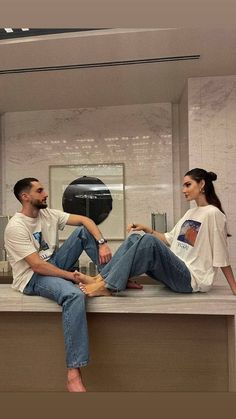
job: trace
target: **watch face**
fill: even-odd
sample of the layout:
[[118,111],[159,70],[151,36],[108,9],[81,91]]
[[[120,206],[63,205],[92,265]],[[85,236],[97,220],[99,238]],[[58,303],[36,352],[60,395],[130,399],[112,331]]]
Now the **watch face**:
[[107,242],[103,237],[102,239],[98,240],[98,244],[103,244]]

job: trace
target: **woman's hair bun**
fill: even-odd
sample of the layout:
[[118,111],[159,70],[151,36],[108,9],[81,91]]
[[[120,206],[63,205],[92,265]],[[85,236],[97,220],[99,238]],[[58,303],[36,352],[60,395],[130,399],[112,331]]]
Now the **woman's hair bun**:
[[208,177],[211,181],[215,181],[217,179],[217,175],[213,172],[211,172],[211,171],[207,173]]

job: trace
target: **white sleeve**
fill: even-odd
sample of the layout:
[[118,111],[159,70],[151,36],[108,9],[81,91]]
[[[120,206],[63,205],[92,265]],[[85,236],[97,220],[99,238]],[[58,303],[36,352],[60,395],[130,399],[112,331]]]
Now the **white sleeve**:
[[10,227],[7,231],[5,237],[5,247],[7,251],[12,258],[14,258],[15,262],[17,262],[23,259],[31,254],[35,252],[37,252],[37,250],[33,244],[28,231],[22,226],[17,226],[16,228],[14,227]]
[[213,241],[213,266],[216,267],[222,267],[227,266],[230,264],[227,244],[227,235],[226,220],[224,216],[222,218],[221,214],[215,214],[214,220]]
[[174,226],[174,228],[169,232],[164,233],[166,239],[170,246],[172,244],[173,240],[176,235],[177,230],[179,229],[179,225],[181,220]]
[[169,232],[164,233],[165,238],[169,245],[171,245],[173,240],[174,235],[175,227]]
[[67,222],[70,215],[69,213],[64,212],[60,210],[52,209],[50,209],[51,214],[52,214],[57,218],[58,222],[58,228],[59,230],[63,230]]
[[164,233],[165,237],[167,241],[170,245],[172,244],[173,240],[176,236],[178,236],[180,229],[183,223],[186,218],[186,214],[190,211],[187,211],[185,215],[180,219],[170,232],[168,232]]

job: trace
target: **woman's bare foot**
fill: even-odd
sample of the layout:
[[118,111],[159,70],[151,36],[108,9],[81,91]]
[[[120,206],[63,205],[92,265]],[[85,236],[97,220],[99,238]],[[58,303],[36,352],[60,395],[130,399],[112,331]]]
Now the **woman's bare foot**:
[[80,369],[78,368],[70,368],[72,369],[68,369],[67,380],[67,390],[70,392],[86,392],[86,390],[83,384]]
[[79,287],[84,294],[85,294],[89,297],[102,296],[111,296],[111,292],[105,287],[105,283],[103,280],[98,282],[87,284],[81,283],[80,282]]
[[93,277],[82,273],[78,271],[75,271],[75,275],[78,280],[84,284],[91,284],[96,283],[103,280],[102,276],[99,274]]
[[128,280],[126,287],[128,289],[143,289],[143,285],[137,283],[136,281]]

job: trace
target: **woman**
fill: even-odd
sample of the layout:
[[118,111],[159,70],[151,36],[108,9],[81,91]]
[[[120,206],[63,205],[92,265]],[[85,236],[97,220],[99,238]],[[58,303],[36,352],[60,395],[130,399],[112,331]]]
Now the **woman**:
[[236,282],[229,261],[227,245],[227,237],[226,218],[219,199],[216,194],[213,183],[217,178],[216,174],[202,169],[196,168],[187,172],[184,177],[183,192],[188,201],[195,201],[196,206],[188,210],[171,231],[167,233],[159,233],[142,224],[132,224],[128,226],[128,232],[144,231],[146,235],[132,234],[120,247],[113,258],[97,276],[93,278],[79,273],[81,279],[80,288],[88,297],[104,295],[110,295],[114,291],[125,290],[128,278],[145,273],[162,282],[173,291],[182,293],[201,292],[207,292],[211,287],[220,267],[229,284],[233,293],[236,294]]

